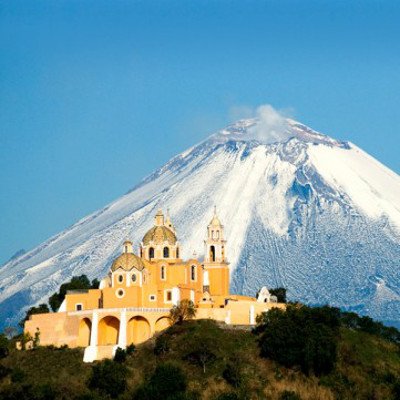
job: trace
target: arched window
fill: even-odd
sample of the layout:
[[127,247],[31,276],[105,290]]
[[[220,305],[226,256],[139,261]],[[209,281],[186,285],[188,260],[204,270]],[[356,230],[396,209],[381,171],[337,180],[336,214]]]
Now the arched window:
[[149,249],[149,258],[150,260],[154,259],[154,249],[155,248],[151,247]]
[[169,249],[168,247],[164,247],[163,252],[163,257],[165,258],[169,258]]
[[213,262],[215,262],[215,246],[210,246],[210,260]]
[[191,280],[194,281],[196,280],[196,267],[197,266],[193,265],[191,267]]
[[160,276],[161,274],[161,279],[163,280],[167,279],[166,278],[165,266],[161,266],[161,272]]

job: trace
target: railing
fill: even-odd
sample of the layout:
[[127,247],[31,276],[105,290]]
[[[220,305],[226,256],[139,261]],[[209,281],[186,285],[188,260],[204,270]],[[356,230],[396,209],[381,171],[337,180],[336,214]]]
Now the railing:
[[170,311],[170,308],[156,308],[134,307],[130,307],[128,308],[107,308],[95,309],[91,309],[76,311],[70,311],[69,310],[68,315],[89,315],[93,313],[95,311],[99,313],[99,314],[110,313],[119,313],[124,310],[127,312],[137,312],[141,313],[154,312],[160,312],[164,313]]

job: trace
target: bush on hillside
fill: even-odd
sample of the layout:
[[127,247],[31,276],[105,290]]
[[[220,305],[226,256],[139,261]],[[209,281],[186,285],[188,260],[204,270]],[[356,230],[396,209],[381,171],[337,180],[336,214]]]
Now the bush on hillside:
[[187,380],[185,375],[180,367],[170,363],[165,363],[157,366],[157,367],[147,383],[141,386],[136,392],[134,398],[137,400],[154,400],[163,399],[168,400],[186,398],[185,393],[187,386]]
[[9,342],[6,336],[2,334],[0,334],[0,359],[3,358],[7,357],[9,353]]
[[262,329],[259,343],[261,350],[261,355],[272,359],[287,367],[300,366],[303,372],[308,374],[312,372],[317,375],[328,374],[334,367],[337,356],[337,346],[340,322],[339,317],[339,312],[336,308],[325,307],[309,308],[311,307],[289,305],[286,311],[274,308],[257,320]]
[[126,350],[123,349],[119,347],[116,350],[114,357],[114,361],[118,363],[122,363],[126,361],[127,354]]
[[196,310],[194,304],[191,300],[183,299],[178,304],[173,306],[173,307],[170,311],[170,319],[173,324],[177,323],[180,324],[184,321],[187,320],[192,319],[194,318],[196,314]]
[[242,385],[243,381],[242,367],[240,362],[231,362],[226,365],[226,366],[223,372],[223,378],[231,385],[235,388],[239,388]]
[[290,391],[286,390],[282,392],[279,397],[279,400],[301,400],[301,398],[296,392],[292,391]]
[[400,331],[393,327],[389,327],[382,324],[381,322],[375,321],[371,318],[367,316],[360,316],[353,312],[341,312],[340,317],[340,321],[343,326],[350,329],[362,331],[370,334],[382,337],[384,339],[394,343],[400,346]]
[[167,335],[161,334],[163,335],[158,336],[155,341],[154,352],[155,355],[161,356],[166,354],[169,350],[169,339]]
[[280,287],[278,288],[273,288],[269,289],[270,294],[276,296],[279,303],[285,303],[287,302],[286,293],[286,288]]
[[88,383],[88,388],[98,390],[102,394],[108,395],[113,398],[117,397],[125,391],[126,387],[126,381],[127,371],[126,367],[122,364],[113,362],[112,360],[105,360],[100,363],[96,364],[92,367],[92,371]]

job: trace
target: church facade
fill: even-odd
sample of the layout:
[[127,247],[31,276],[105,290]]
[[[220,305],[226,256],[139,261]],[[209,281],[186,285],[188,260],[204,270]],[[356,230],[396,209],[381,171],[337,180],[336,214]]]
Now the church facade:
[[112,357],[118,347],[125,348],[131,343],[140,344],[170,325],[169,313],[171,308],[183,299],[192,300],[196,309],[196,319],[213,319],[230,325],[255,325],[256,316],[274,307],[285,308],[284,304],[277,303],[275,298],[264,287],[256,298],[229,294],[230,270],[226,255],[226,241],[224,235],[224,228],[215,212],[207,228],[204,258],[201,262],[196,258],[185,260],[180,258],[181,250],[175,229],[169,217],[160,210],[155,216],[154,225],[145,235],[139,247],[138,255],[134,254],[132,242],[126,240],[123,244],[122,253],[113,261],[108,274],[101,282],[98,289],[69,291],[57,313],[33,314],[25,324],[25,331],[33,335],[36,331],[40,331],[40,344],[47,345],[78,347],[85,347],[84,361],[89,362],[99,359]]

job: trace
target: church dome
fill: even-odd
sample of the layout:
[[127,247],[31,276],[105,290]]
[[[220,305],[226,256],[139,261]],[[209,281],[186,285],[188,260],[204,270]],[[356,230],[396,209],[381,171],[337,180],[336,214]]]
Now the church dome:
[[165,226],[155,226],[149,230],[145,235],[143,238],[143,243],[145,246],[149,245],[151,241],[155,244],[163,244],[166,242],[171,245],[175,245],[177,241],[176,235],[168,228]]
[[145,266],[141,258],[132,253],[124,253],[115,259],[111,267],[111,271],[113,272],[119,268],[121,268],[126,271],[129,271],[135,268],[139,270],[144,270]]

